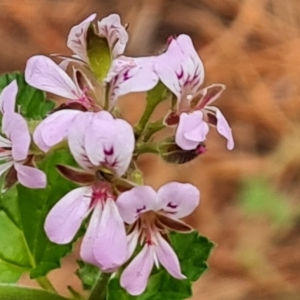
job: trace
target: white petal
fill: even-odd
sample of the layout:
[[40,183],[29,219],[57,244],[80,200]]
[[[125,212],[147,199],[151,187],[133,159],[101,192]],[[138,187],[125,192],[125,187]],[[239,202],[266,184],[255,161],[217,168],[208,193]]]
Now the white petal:
[[157,195],[158,195],[157,210],[163,210],[167,214],[175,218],[180,218],[184,217],[188,215],[199,205],[200,195],[200,191],[194,186],[188,183],[171,182],[164,185],[158,190]]
[[102,271],[110,271],[115,270],[119,267],[124,263],[128,256],[127,241],[125,227],[124,222],[119,213],[116,205],[114,200],[109,198],[106,201],[98,230],[96,239],[94,243],[94,255],[96,259],[101,266]]
[[79,229],[84,218],[87,216],[89,209],[91,201],[91,189],[88,187],[81,187],[71,191],[58,201],[54,206],[49,213],[46,218],[45,225],[45,230],[49,239],[53,242],[60,244],[66,244],[72,241],[72,240]]
[[147,287],[148,279],[153,268],[154,263],[153,256],[154,255],[153,251],[153,247],[146,244],[140,252],[130,263],[126,268],[122,274],[120,280],[120,285],[130,294],[135,296],[143,293]]
[[121,193],[118,198],[116,202],[120,213],[124,221],[129,224],[132,224],[139,218],[140,214],[144,213],[150,210],[154,210],[156,206],[157,199],[157,195],[153,188],[149,186],[138,186],[128,191]]
[[171,275],[175,278],[180,279],[185,279],[186,277],[181,272],[180,264],[178,258],[176,254],[172,248],[162,236],[157,232],[156,236],[158,243],[159,244],[155,247],[155,251],[159,261],[161,265],[163,265],[170,275]]
[[87,61],[86,44],[86,33],[88,28],[92,21],[96,18],[96,14],[94,13],[93,13],[83,21],[79,24],[73,27],[70,31],[68,38],[67,45],[75,54],[79,56],[82,60]]
[[25,78],[27,83],[36,88],[44,91],[52,93],[59,96],[73,100],[77,100],[81,98],[82,92],[78,90],[76,86],[68,74],[49,58],[45,56],[38,55],[30,58],[27,62],[25,72]]

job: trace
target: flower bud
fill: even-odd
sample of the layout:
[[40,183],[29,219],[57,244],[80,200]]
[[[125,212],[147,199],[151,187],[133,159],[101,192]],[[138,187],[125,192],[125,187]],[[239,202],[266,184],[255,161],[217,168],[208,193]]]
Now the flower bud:
[[170,163],[179,164],[183,164],[193,160],[194,159],[200,155],[205,153],[206,151],[205,144],[203,143],[199,143],[198,147],[196,149],[190,150],[184,150],[178,146],[175,142],[174,138],[172,137],[173,138],[168,138],[159,145],[159,149],[161,157],[167,162]]

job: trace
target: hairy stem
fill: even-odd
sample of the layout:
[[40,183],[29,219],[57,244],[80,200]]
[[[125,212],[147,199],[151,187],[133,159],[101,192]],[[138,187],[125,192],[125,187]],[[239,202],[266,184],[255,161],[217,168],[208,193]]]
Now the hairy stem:
[[109,273],[101,273],[99,278],[97,282],[93,288],[88,300],[106,300],[107,296],[107,287],[111,274]]

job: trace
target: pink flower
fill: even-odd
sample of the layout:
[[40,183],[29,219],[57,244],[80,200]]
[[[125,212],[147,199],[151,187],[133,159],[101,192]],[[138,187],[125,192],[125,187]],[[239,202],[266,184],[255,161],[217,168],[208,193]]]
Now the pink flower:
[[[204,120],[209,124],[215,126],[218,132],[227,139],[227,147],[230,151],[234,147],[234,143],[231,130],[225,118],[219,109],[209,105],[219,97],[225,88],[224,84],[214,84],[203,89],[199,90],[204,80],[204,68],[202,62],[194,48],[190,37],[186,35],[180,35],[176,38],[172,39],[166,52],[159,56],[155,62],[155,69],[160,79],[172,92],[177,98],[177,114],[198,110],[202,110]],[[166,124],[168,125],[168,120],[171,115],[174,119],[174,114],[173,112],[166,117]]]
[[109,83],[109,96],[112,106],[115,103],[118,97],[132,92],[142,92],[147,91],[153,88],[158,82],[158,77],[154,69],[154,65],[155,57],[150,57],[130,58],[123,56],[113,60],[111,68],[105,80],[105,81]]
[[185,184],[174,182],[163,185],[156,193],[150,186],[144,186],[136,187],[120,195],[117,200],[117,204],[121,216],[126,223],[131,224],[131,232],[128,237],[129,258],[133,253],[139,241],[143,247],[136,257],[131,261],[122,274],[120,282],[122,287],[126,289],[131,295],[139,295],[146,289],[148,279],[154,265],[158,267],[160,263],[174,278],[181,279],[187,278],[181,272],[179,261],[173,249],[163,236],[169,229],[185,232],[192,229],[178,219],[188,215],[199,205],[200,192],[196,187],[190,184]]
[[[87,186],[76,188],[63,197],[52,209],[46,219],[45,230],[50,240],[59,244],[69,243],[74,237],[84,219],[93,211],[88,227],[81,246],[80,254],[82,259],[101,268],[105,272],[112,272],[124,263],[128,255],[125,227],[115,202],[116,197],[110,184],[101,177],[101,170],[105,169],[120,177],[126,172],[132,157],[134,146],[134,134],[132,128],[125,120],[115,119],[106,110],[98,113],[83,113],[75,116],[73,124],[68,134],[68,140],[70,151],[80,166],[85,170],[86,178],[91,178],[90,182],[86,182]],[[84,175],[81,170],[80,176]]]
[[13,80],[8,86],[4,88],[0,96],[0,110],[3,115],[2,122],[2,131],[6,137],[0,136],[0,159],[6,161],[0,165],[0,176],[6,171],[13,168],[16,172],[17,180],[23,185],[30,188],[46,188],[46,175],[42,171],[25,164],[31,160],[28,158],[31,138],[26,120],[19,114],[15,112],[15,105],[18,88],[16,80]]
[[[102,19],[101,21],[97,21],[97,25],[96,27],[99,35],[106,38],[108,42],[113,58],[115,58],[123,53],[125,48],[128,41],[128,35],[126,29],[122,26],[119,15],[115,14],[112,14],[107,17]],[[68,38],[67,45],[74,53],[78,57],[85,62],[88,63],[86,38],[87,31],[92,22],[95,21],[97,15],[94,13],[87,18],[79,24],[73,27],[70,32]]]
[[86,79],[82,80],[83,74],[81,71],[74,69],[73,76],[73,81],[65,71],[49,58],[41,55],[30,57],[27,62],[25,72],[25,79],[28,84],[36,88],[59,96],[70,100],[66,103],[78,102],[87,109],[95,106],[94,100],[89,95],[93,88]]
[[[112,14],[98,22],[97,23],[98,35],[107,38],[111,53],[112,59],[112,64],[108,73],[104,81],[109,83],[109,98],[112,106],[114,105],[118,97],[132,92],[138,92],[147,91],[153,88],[158,82],[158,78],[154,70],[154,57],[149,57],[133,58],[122,56],[128,41],[128,35],[126,29],[121,25],[120,18],[117,14]],[[87,46],[87,30],[90,25],[96,18],[96,14],[93,14],[79,24],[73,27],[70,32],[67,45],[74,52],[75,56],[79,58],[88,64],[88,60],[86,48]]]
[[185,150],[192,150],[197,148],[200,142],[204,142],[209,131],[209,127],[207,123],[203,119],[203,113],[200,111],[195,111],[189,114],[184,112],[180,114],[180,120],[176,132],[175,138],[176,144],[180,147]]
[[51,114],[45,119],[40,123],[38,125],[35,129],[33,133],[33,139],[35,143],[42,151],[47,152],[51,149],[50,148],[58,144],[67,138],[69,131],[72,126],[75,117],[80,114],[84,114],[84,112],[78,110],[66,109],[61,110]]

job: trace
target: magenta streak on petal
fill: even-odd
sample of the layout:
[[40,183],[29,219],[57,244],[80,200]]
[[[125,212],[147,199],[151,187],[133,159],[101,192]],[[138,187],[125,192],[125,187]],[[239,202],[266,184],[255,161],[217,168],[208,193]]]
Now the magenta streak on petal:
[[[136,209],[136,213],[138,214],[142,211],[146,209],[146,206],[145,205],[141,208]],[[137,215],[137,217],[138,217],[138,216]]]
[[129,79],[133,77],[128,75],[130,74],[129,73],[130,69],[126,70],[126,71],[123,75],[123,77],[124,81]]
[[192,89],[199,84],[200,80],[200,79],[197,75],[197,80],[193,83],[191,87]]
[[75,35],[78,39],[83,33],[83,28],[81,28],[79,33],[75,33]]
[[181,68],[181,70],[179,74],[177,72],[176,74],[179,80],[182,79],[182,78],[184,74],[183,68]]
[[109,156],[114,154],[114,148],[112,147],[108,150],[104,149],[104,154]]
[[114,86],[117,81],[119,77],[119,74],[117,74],[117,75],[113,77],[110,84],[113,86]]
[[102,209],[103,207],[103,203],[108,197],[112,198],[112,197],[109,192],[109,187],[105,184],[101,184],[101,186],[92,186],[92,197],[91,195],[92,200],[90,204],[90,208],[94,208],[98,202],[101,202],[102,204]]
[[168,207],[173,208],[171,209],[175,209],[179,206],[178,205],[174,204],[171,203],[173,202],[169,202],[167,206]]
[[183,86],[185,87],[190,84],[191,81],[189,80],[190,76],[189,73],[187,78],[186,81],[185,81]]

